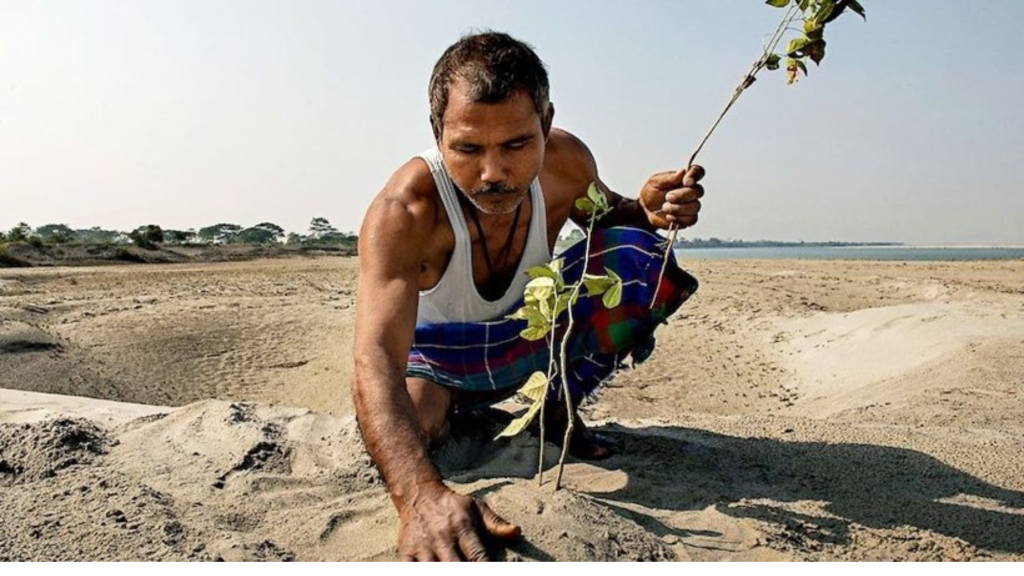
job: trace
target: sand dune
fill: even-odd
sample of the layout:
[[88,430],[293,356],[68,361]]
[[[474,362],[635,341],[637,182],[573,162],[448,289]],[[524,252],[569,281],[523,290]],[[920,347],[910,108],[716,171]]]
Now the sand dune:
[[[570,462],[564,490],[554,493],[550,481],[556,449],[547,447],[548,484],[536,484],[537,438],[491,441],[506,416],[494,411],[465,426],[434,455],[446,478],[458,490],[480,496],[524,529],[524,540],[493,553],[502,560],[1024,560],[1024,262],[952,263],[775,262],[683,262],[702,282],[701,292],[659,333],[659,348],[648,362],[619,376],[585,412],[590,421],[625,445],[624,453],[601,463]],[[0,270],[0,496],[0,560],[148,559],[305,560],[393,560],[397,517],[355,429],[349,397],[355,261],[323,258],[218,264]]]

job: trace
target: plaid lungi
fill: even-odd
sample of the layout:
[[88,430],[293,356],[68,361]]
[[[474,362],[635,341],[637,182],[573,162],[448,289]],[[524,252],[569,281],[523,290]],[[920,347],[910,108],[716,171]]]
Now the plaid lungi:
[[[632,355],[634,361],[643,361],[651,351],[654,330],[681,306],[697,289],[697,280],[679,268],[674,258],[670,258],[654,306],[649,308],[663,259],[665,240],[657,235],[637,228],[618,227],[593,231],[592,238],[588,273],[603,275],[606,267],[622,278],[622,299],[616,308],[606,309],[599,296],[589,297],[581,296],[573,308],[574,323],[567,348],[570,393],[576,403],[593,393],[624,364],[625,357]],[[503,316],[492,321],[425,325],[416,327],[406,371],[407,376],[424,378],[453,389],[474,393],[507,391],[510,396],[535,371],[548,372],[549,354],[547,339],[529,341],[518,335],[526,326],[525,320],[507,319]],[[560,257],[564,259],[563,276],[567,284],[575,283],[581,274],[585,250],[585,240],[568,248]],[[567,313],[562,313],[556,332],[556,348],[560,348]],[[561,388],[553,383],[549,392],[552,397],[561,397]],[[505,313],[509,315],[524,304],[521,300]]]

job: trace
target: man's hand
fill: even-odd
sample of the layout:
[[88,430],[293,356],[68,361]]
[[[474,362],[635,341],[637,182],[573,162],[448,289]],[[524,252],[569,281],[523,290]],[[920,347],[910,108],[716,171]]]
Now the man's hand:
[[701,205],[699,199],[704,195],[704,189],[698,182],[704,177],[705,171],[701,166],[693,165],[687,170],[661,173],[651,176],[640,192],[640,201],[652,225],[658,228],[667,229],[674,224],[682,228],[694,225],[697,221]]
[[420,484],[415,495],[399,508],[400,520],[398,551],[402,561],[485,561],[489,559],[481,536],[485,534],[504,540],[515,540],[521,535],[521,529],[498,516],[483,502],[452,491],[440,483]]

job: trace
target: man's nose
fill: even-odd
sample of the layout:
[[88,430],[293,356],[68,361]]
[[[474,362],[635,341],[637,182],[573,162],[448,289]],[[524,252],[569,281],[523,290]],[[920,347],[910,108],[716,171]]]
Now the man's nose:
[[492,152],[484,155],[482,162],[480,179],[484,182],[491,183],[502,182],[507,179],[507,166],[505,161],[500,153]]

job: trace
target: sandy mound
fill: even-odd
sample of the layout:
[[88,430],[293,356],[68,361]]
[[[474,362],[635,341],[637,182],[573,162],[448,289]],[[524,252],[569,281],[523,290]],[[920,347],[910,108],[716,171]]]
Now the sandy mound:
[[[623,444],[625,452],[599,464],[570,460],[562,492],[552,492],[555,447],[545,449],[545,485],[537,483],[538,440],[528,435],[505,443],[491,440],[505,418],[494,412],[471,422],[435,453],[435,460],[454,489],[484,498],[501,514],[523,527],[525,539],[493,555],[510,560],[1022,560],[1024,552],[1024,262],[958,263],[780,262],[687,262],[703,289],[658,334],[658,349],[647,362],[615,379],[584,412],[597,427]],[[354,260],[320,260],[0,271],[0,483],[0,560],[393,560],[398,517],[349,415]]]
[[[353,419],[322,416],[311,411],[212,401],[135,419],[108,429],[78,418],[45,419],[32,423],[0,424],[0,477],[6,486],[0,504],[5,517],[46,519],[14,526],[0,539],[5,561],[39,558],[88,560],[115,557],[126,559],[288,559],[319,560],[393,559],[396,519],[380,479],[364,451]],[[511,559],[638,560],[672,559],[674,555],[658,537],[593,499],[567,489],[555,495],[526,479],[496,480],[489,474],[462,469],[469,453],[478,452],[485,439],[480,435],[456,440],[439,459],[461,490],[487,497],[493,504],[519,511],[531,537],[510,550],[495,550],[498,557]],[[489,445],[483,466],[509,467],[504,463],[534,459],[537,449]],[[59,511],[52,508],[53,500],[72,502]]]

